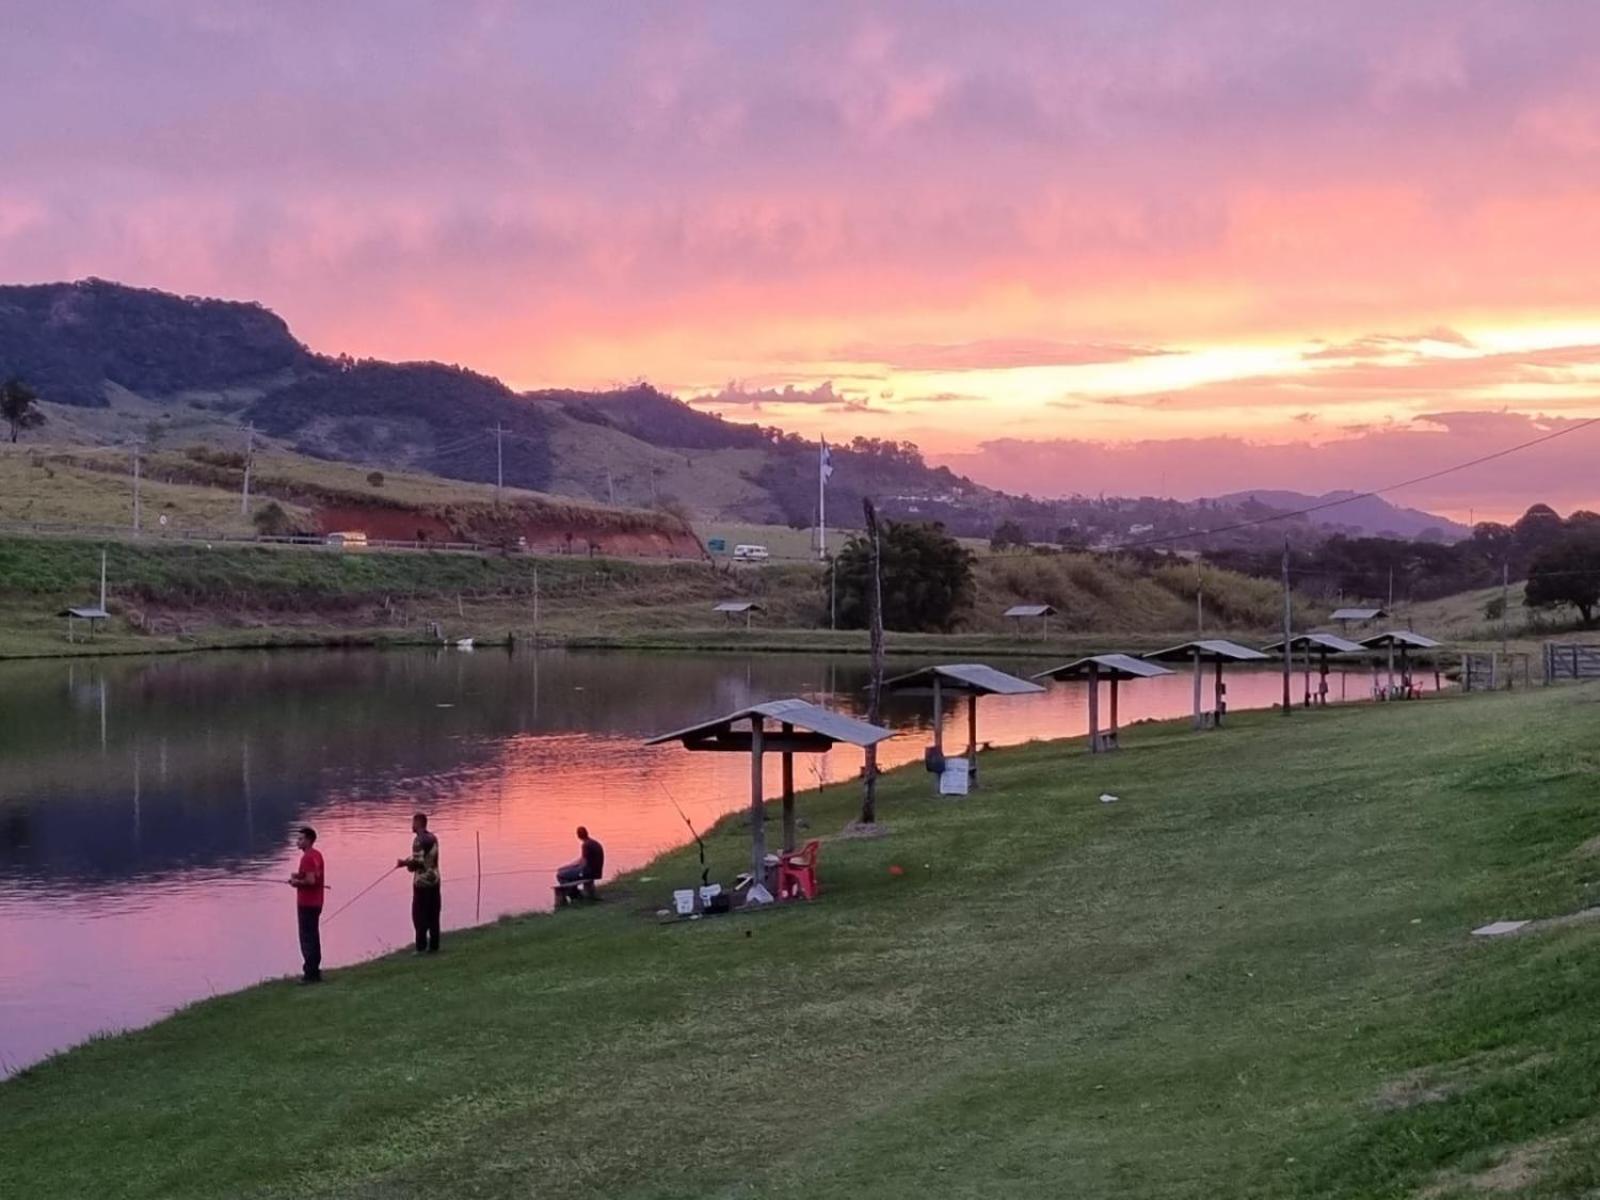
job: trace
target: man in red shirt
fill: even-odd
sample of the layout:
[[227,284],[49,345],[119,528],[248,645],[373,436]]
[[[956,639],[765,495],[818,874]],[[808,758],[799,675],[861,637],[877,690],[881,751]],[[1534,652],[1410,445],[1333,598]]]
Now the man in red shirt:
[[320,970],[321,955],[319,921],[324,902],[325,872],[323,857],[314,847],[317,835],[315,829],[307,825],[299,830],[297,844],[302,853],[297,871],[287,880],[296,890],[299,938],[304,964],[303,984],[322,982]]

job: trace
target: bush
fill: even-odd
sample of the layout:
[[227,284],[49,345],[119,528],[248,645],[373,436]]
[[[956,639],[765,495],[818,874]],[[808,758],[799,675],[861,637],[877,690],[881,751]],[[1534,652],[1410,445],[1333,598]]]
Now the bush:
[[385,477],[381,471],[373,470],[366,477],[366,481],[372,488],[383,488],[385,481]]

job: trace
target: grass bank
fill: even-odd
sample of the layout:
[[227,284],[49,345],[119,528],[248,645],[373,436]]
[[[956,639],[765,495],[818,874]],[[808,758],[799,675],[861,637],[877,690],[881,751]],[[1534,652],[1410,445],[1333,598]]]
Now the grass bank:
[[[858,1197],[1357,1197],[1587,1194],[1600,1183],[1600,922],[1577,922],[1494,942],[1467,936],[1488,919],[1571,914],[1591,899],[1600,806],[1592,732],[1599,691],[1587,687],[1305,714],[1240,714],[1230,730],[1198,737],[1173,724],[1131,730],[1125,753],[1088,758],[1078,744],[1040,744],[990,755],[983,791],[963,802],[935,801],[921,772],[899,772],[882,789],[887,837],[826,843],[821,901],[769,914],[659,927],[648,913],[696,872],[690,852],[669,854],[592,909],[514,920],[453,938],[437,961],[392,957],[340,972],[321,990],[276,983],[200,1004],[148,1030],[84,1046],[0,1085],[0,1194],[36,1197]],[[840,829],[858,800],[851,786],[801,800],[816,830]],[[744,832],[732,820],[708,838],[715,875],[726,879],[744,857]],[[240,931],[294,943],[287,908],[282,929]]]
[[[814,564],[740,565],[651,561],[584,556],[484,555],[437,552],[340,552],[331,549],[150,541],[108,543],[111,622],[93,644],[69,644],[59,610],[97,599],[101,542],[0,536],[0,657],[153,652],[248,645],[379,644],[426,640],[435,625],[451,638],[539,640],[594,648],[830,651],[864,648],[863,632],[829,631],[826,575]],[[891,652],[1006,655],[1151,648],[1184,639],[1192,631],[1194,573],[1088,556],[991,555],[977,563],[977,598],[955,635],[890,634]],[[1281,601],[1270,585],[1221,572],[1206,572],[1207,629],[1249,642],[1271,638]],[[1045,640],[1036,626],[1020,632],[1002,613],[1023,600],[1052,603],[1061,610]],[[711,612],[717,600],[752,599],[763,606],[752,631]],[[1320,611],[1303,604],[1308,621]]]

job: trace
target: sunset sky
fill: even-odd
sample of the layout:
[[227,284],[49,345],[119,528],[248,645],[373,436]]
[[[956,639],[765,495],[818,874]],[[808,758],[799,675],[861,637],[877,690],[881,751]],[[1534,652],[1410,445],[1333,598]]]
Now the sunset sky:
[[[6,1],[0,159],[0,281],[29,282],[95,276],[190,293],[262,300],[319,351],[458,362],[524,387],[601,387],[643,378],[716,411],[844,441],[858,434],[907,438],[982,481],[1016,491],[1211,494],[1243,487],[1364,488],[1490,451],[1600,411],[1600,12],[1592,0],[1303,4],[1294,0],[948,3],[535,3],[399,0],[117,0],[66,6]],[[1599,429],[1393,497],[1462,517],[1514,515],[1532,501],[1600,507]]]

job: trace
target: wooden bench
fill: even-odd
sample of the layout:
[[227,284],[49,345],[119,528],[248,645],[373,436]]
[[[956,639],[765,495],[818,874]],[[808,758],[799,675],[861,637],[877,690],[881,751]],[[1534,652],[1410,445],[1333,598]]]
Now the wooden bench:
[[598,881],[592,878],[568,882],[557,882],[553,887],[555,906],[559,908],[569,904],[575,904],[581,900],[598,901],[596,886]]

